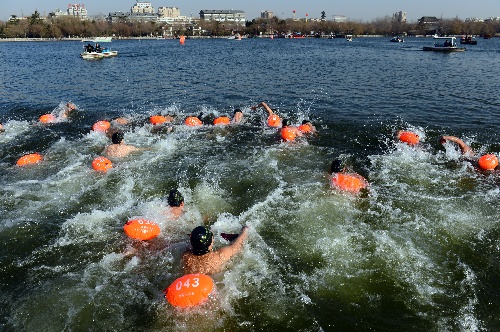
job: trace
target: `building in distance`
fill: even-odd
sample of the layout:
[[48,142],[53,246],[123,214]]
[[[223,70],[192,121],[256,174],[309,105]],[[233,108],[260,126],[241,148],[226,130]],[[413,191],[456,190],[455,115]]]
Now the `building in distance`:
[[200,15],[200,19],[208,21],[228,22],[235,23],[239,25],[244,25],[246,21],[245,12],[241,10],[201,10],[199,14]]
[[261,11],[261,13],[260,17],[263,19],[270,19],[274,17],[274,13],[272,11],[264,10],[266,11]]

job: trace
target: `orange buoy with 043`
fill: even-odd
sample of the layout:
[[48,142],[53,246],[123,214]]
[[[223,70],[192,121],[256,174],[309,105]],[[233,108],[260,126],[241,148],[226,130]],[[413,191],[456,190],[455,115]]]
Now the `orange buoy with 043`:
[[419,135],[416,134],[412,132],[407,131],[403,131],[399,133],[399,140],[410,145],[415,145],[419,143]]
[[498,158],[496,155],[492,154],[486,154],[482,156],[481,156],[478,161],[479,167],[485,170],[491,170],[495,169],[498,165],[499,163]]
[[188,274],[175,280],[164,292],[167,300],[172,305],[178,307],[185,308],[197,305],[203,302],[208,298],[212,291],[214,286],[213,280],[209,276],[202,274]]
[[31,153],[33,154],[28,154],[23,156],[17,160],[16,164],[19,166],[24,166],[32,164],[35,164],[41,161],[44,158],[38,153]]
[[106,132],[110,127],[110,122],[105,120],[101,120],[103,121],[98,121],[93,125],[92,130],[98,132]]
[[230,124],[230,118],[226,116],[221,116],[223,117],[219,117],[215,119],[214,120],[214,125],[225,125]]
[[100,156],[94,159],[92,163],[92,168],[97,171],[103,172],[107,172],[108,170],[112,168],[112,162],[108,159],[104,157]]
[[52,114],[48,113],[50,114],[45,114],[41,116],[40,115],[39,121],[42,123],[51,123],[56,121],[56,117]]
[[156,237],[160,234],[160,227],[154,222],[149,220],[143,219],[134,219],[127,222],[124,226],[124,231],[128,237],[135,239],[144,240],[148,240],[152,239]]

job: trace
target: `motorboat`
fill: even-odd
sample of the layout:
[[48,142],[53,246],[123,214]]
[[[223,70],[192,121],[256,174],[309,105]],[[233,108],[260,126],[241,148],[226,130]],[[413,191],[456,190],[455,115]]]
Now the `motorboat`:
[[463,36],[460,40],[460,44],[477,45],[477,41],[472,38],[472,36]]
[[433,41],[433,46],[427,46],[423,47],[424,52],[425,51],[448,52],[461,52],[466,50],[466,48],[457,46],[456,41],[456,37],[442,37],[435,35],[434,34]]
[[399,36],[397,36],[393,37],[391,40],[390,38],[390,42],[404,42],[404,38],[400,38]]
[[238,33],[234,34],[228,37],[227,39],[232,40],[242,40],[242,36]]
[[113,57],[118,55],[118,51],[112,50],[108,47],[101,48],[98,42],[108,43],[112,41],[112,37],[99,37],[92,40],[92,42],[96,42],[95,47],[89,43],[83,46],[84,52],[79,55],[86,60],[90,60],[106,58]]

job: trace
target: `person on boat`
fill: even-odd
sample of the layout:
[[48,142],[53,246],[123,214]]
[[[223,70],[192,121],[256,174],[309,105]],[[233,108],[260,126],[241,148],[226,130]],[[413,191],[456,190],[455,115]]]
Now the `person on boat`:
[[260,107],[263,107],[268,113],[267,125],[271,127],[276,127],[276,128],[281,126],[281,118],[276,114],[273,111],[265,102],[262,102],[256,106],[251,107],[252,110],[255,110]]
[[94,52],[94,47],[89,43],[85,48],[88,53]]
[[96,43],[95,46],[95,52],[101,53],[102,51],[102,49],[100,45]]
[[235,109],[233,115],[232,122],[235,123],[240,123],[242,121],[243,117],[243,111],[242,113],[241,109]]
[[191,232],[190,237],[191,248],[190,248],[182,255],[183,270],[185,274],[199,273],[211,275],[222,271],[230,260],[233,257],[242,251],[244,242],[248,239],[248,226],[243,227],[238,237],[230,244],[217,250],[213,250],[213,241],[214,237],[212,232],[205,226],[198,226]]
[[363,190],[367,189],[368,183],[366,179],[360,175],[356,173],[352,172],[348,172],[346,167],[340,159],[334,159],[331,164],[329,172],[331,174],[330,183],[330,187],[343,191],[358,194]]
[[499,162],[497,156],[493,154],[485,154],[481,156],[477,155],[472,148],[459,138],[454,136],[440,136],[439,142],[443,145],[448,142],[452,142],[458,145],[460,149],[462,155],[467,161],[472,162],[474,166],[484,171],[499,171],[498,166]]
[[300,137],[303,136],[302,132],[300,131],[298,127],[289,125],[289,120],[285,118],[282,122],[281,135],[282,139],[286,141],[293,141],[296,137]]
[[167,202],[169,206],[169,210],[165,213],[168,214],[170,220],[177,219],[184,213],[184,198],[182,194],[176,189],[171,189],[167,198]]
[[124,139],[124,134],[121,132],[115,132],[112,136],[112,144],[105,148],[104,153],[107,157],[114,158],[122,158],[128,156],[130,153],[138,151],[143,150],[134,146],[125,144]]

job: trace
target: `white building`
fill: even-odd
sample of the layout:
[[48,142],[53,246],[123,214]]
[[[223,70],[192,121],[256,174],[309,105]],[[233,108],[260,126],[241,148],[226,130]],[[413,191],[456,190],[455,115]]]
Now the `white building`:
[[347,17],[343,15],[333,15],[332,20],[335,22],[347,22]]
[[261,11],[261,16],[259,16],[263,19],[270,19],[274,17],[274,13],[272,11],[264,10],[266,11]]
[[208,21],[229,22],[233,22],[240,25],[244,25],[246,21],[245,16],[245,12],[240,10],[201,10],[199,14],[201,19]]
[[83,20],[85,20],[88,18],[87,11],[84,4],[68,4],[67,13],[70,17],[71,16],[77,17]]
[[165,18],[163,17],[170,18],[178,18],[180,15],[180,9],[176,7],[159,7],[158,10],[158,16],[161,18]]
[[393,20],[396,20],[397,22],[401,22],[403,23],[407,21],[407,17],[406,12],[400,11],[393,14]]
[[154,13],[154,9],[151,4],[151,2],[143,2],[137,1],[137,2],[131,9],[131,13],[137,13],[152,14]]

